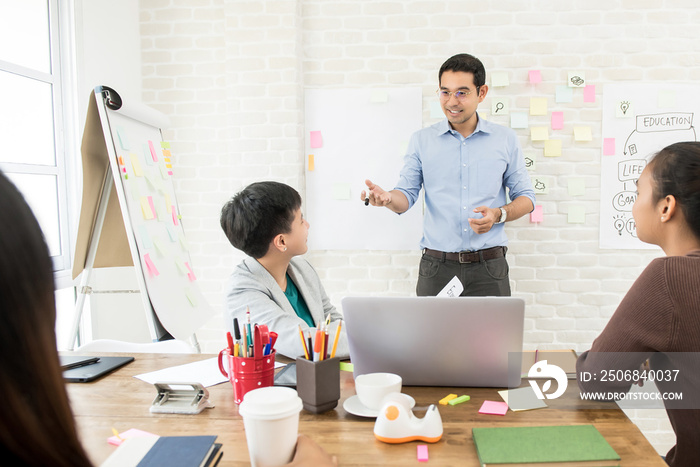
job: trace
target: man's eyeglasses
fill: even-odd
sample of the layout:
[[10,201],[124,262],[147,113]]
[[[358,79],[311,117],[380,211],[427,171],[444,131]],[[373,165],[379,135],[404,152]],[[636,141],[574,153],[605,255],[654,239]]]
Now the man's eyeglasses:
[[[459,101],[466,99],[473,91],[469,89],[465,90],[449,91],[438,89],[436,93],[441,100],[449,100],[453,94]],[[476,88],[478,93],[478,86],[477,88]]]

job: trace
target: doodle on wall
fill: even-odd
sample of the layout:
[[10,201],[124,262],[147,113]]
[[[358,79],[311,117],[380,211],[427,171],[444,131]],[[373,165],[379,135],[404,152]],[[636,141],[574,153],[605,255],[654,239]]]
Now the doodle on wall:
[[[636,226],[631,210],[636,199],[636,183],[651,156],[667,145],[681,141],[697,141],[696,132],[693,124],[695,111],[700,108],[700,99],[695,98],[699,90],[697,86],[672,86],[671,92],[664,90],[664,96],[658,96],[658,85],[607,85],[604,92],[603,115],[603,139],[614,139],[614,148],[608,149],[604,146],[601,164],[600,248],[637,249],[656,248],[640,241],[637,237]],[[682,99],[668,99],[671,95]],[[675,104],[676,100],[683,103]]]

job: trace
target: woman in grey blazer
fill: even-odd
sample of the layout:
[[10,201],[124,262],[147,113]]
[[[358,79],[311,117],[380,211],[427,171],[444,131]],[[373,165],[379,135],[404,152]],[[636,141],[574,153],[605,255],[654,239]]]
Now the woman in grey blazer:
[[[279,334],[275,347],[278,353],[294,358],[304,354],[299,333],[299,325],[304,330],[322,325],[330,316],[331,322],[341,320],[342,316],[330,302],[316,272],[309,262],[298,256],[307,252],[308,223],[301,212],[301,198],[297,191],[285,184],[269,181],[251,184],[236,195],[223,206],[220,220],[222,228],[232,245],[249,256],[238,265],[231,276],[227,286],[225,324],[227,329],[233,330],[233,318],[238,318],[239,323],[246,322],[246,310],[250,309],[251,323],[266,324],[270,330]],[[345,357],[349,354],[345,330],[342,329],[335,356]],[[331,337],[336,324],[330,324]]]

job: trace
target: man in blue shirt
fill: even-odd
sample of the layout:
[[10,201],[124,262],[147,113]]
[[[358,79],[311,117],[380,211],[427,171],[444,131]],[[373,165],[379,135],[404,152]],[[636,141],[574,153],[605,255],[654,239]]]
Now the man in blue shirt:
[[[437,92],[446,120],[418,131],[412,135],[398,183],[393,190],[387,192],[367,179],[368,193],[362,191],[361,198],[376,206],[384,206],[399,214],[411,208],[418,198],[421,187],[425,190],[424,232],[420,245],[423,250],[416,291],[419,296],[436,295],[456,275],[464,286],[462,295],[481,296],[509,296],[510,289],[506,256],[507,237],[504,231],[504,223],[521,217],[534,209],[535,196],[516,134],[512,129],[483,120],[478,116],[477,108],[487,95],[488,87],[485,83],[485,69],[480,60],[468,54],[458,54],[447,60],[439,70],[439,88]],[[507,203],[506,186],[512,201]]]

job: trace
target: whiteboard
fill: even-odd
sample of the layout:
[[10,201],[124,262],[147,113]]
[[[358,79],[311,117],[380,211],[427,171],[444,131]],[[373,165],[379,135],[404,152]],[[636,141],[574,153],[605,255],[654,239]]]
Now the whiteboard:
[[[118,200],[113,209],[121,212],[123,224],[118,227],[125,233],[139,283],[159,321],[168,332],[177,339],[186,340],[215,313],[199,289],[182,223],[172,179],[176,167],[175,158],[168,142],[163,141],[160,128],[147,118],[152,109],[142,109],[141,113],[130,111],[127,105],[117,109],[106,106],[101,94],[102,88],[98,87],[91,97],[83,145],[84,157],[105,162],[104,167],[111,171],[114,187],[109,201]],[[88,180],[102,180],[105,172],[96,167],[84,169],[84,178]],[[102,247],[114,249],[124,248],[123,242],[109,242],[111,231],[99,238]],[[94,210],[85,209],[80,218],[95,218]],[[82,230],[94,229],[94,224],[81,222]],[[84,206],[97,206],[100,202],[88,202]],[[78,264],[80,270],[84,262]]]
[[636,227],[632,214],[632,206],[636,198],[636,182],[651,156],[672,143],[683,141],[698,141],[694,125],[694,116],[700,109],[700,86],[663,83],[664,84],[614,84],[605,86],[603,96],[603,144],[601,160],[600,241],[601,249],[658,249],[656,245],[646,244],[637,238]]
[[422,196],[411,209],[400,216],[385,208],[366,206],[360,199],[360,192],[367,187],[364,182],[367,178],[387,191],[393,189],[397,181],[411,135],[422,127],[422,90],[418,87],[400,88],[342,89],[307,89],[305,93],[305,173],[306,187],[305,216],[310,224],[309,247],[316,250],[343,249],[396,250],[417,250],[422,236]]

